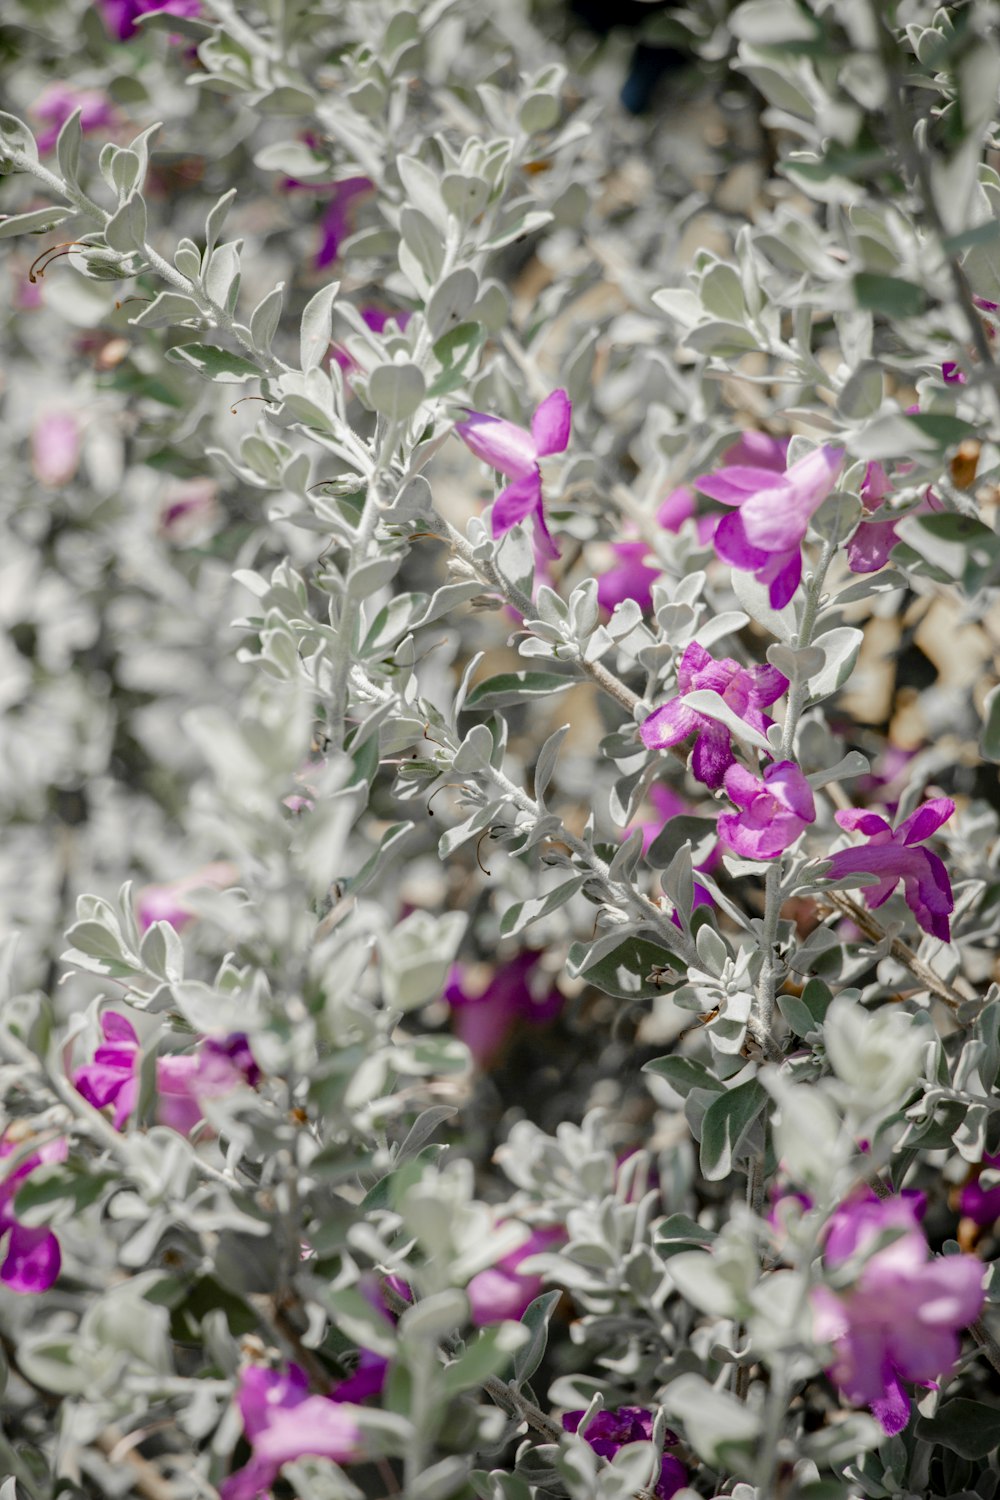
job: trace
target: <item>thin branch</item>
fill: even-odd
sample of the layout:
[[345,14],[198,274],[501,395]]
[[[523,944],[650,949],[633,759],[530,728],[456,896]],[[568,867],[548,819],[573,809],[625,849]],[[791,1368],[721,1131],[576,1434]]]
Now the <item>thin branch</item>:
[[[955,987],[935,973],[903,940],[893,937],[890,943],[891,956],[904,965],[924,986],[953,1011],[957,1011],[969,1001],[976,998],[975,994],[962,995]],[[830,890],[821,893],[819,898],[833,906],[851,919],[871,941],[878,943],[887,939],[887,933],[878,920],[868,911],[839,890]]]

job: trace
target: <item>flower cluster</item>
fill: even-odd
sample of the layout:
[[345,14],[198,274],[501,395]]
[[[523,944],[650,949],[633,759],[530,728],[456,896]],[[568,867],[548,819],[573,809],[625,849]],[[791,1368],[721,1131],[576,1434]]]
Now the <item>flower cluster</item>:
[[906,902],[920,926],[928,933],[946,942],[950,940],[949,916],[954,905],[950,879],[946,868],[938,855],[919,846],[952,816],[956,806],[949,797],[930,799],[893,829],[885,819],[871,811],[852,809],[837,811],[836,820],[843,829],[867,836],[867,844],[834,853],[829,859],[830,878],[841,879],[861,872],[876,875],[879,882],[863,887],[863,898],[870,909],[875,909],[887,901],[902,879]]
[[[632,1443],[653,1440],[653,1417],[649,1410],[636,1407],[621,1407],[616,1410],[598,1411],[587,1425],[582,1435],[584,1439],[596,1453],[610,1460],[625,1446]],[[653,1489],[659,1500],[668,1500],[686,1485],[688,1475],[684,1465],[672,1455],[663,1453],[661,1463],[660,1476]],[[586,1413],[582,1409],[564,1414],[562,1422],[565,1431],[576,1433]],[[677,1443],[677,1436],[669,1430],[665,1435],[666,1446]]]
[[[58,1239],[50,1229],[25,1225],[18,1220],[13,1209],[13,1201],[21,1185],[29,1175],[40,1167],[66,1160],[68,1149],[67,1140],[61,1138],[44,1142],[21,1159],[15,1167],[0,1178],[0,1244],[6,1236],[5,1252],[0,1269],[0,1283],[12,1291],[24,1294],[38,1293],[47,1290],[57,1279],[61,1265],[61,1251]],[[24,1144],[9,1129],[0,1138],[0,1161],[18,1151]]]

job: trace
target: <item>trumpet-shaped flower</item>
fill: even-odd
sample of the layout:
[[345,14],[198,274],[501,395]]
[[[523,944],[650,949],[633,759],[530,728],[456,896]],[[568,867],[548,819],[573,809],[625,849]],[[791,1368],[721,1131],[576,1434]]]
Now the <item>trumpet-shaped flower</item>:
[[[221,1040],[206,1037],[194,1052],[156,1059],[157,1121],[187,1135],[204,1115],[202,1100],[227,1094],[244,1081],[253,1086],[260,1077],[245,1034],[234,1033]],[[96,1109],[113,1106],[115,1127],[121,1130],[135,1109],[139,1091],[140,1042],[128,1018],[114,1011],[105,1011],[100,1018],[104,1041],[95,1051],[93,1061],[76,1070],[73,1081],[77,1089]]]
[[[12,1291],[23,1294],[39,1293],[48,1289],[57,1279],[61,1264],[61,1252],[57,1236],[47,1227],[29,1227],[18,1220],[13,1210],[13,1201],[24,1180],[39,1167],[66,1160],[69,1146],[64,1138],[45,1142],[27,1156],[12,1170],[0,1178],[0,1243],[6,1237],[5,1253],[0,1268],[0,1283]],[[6,1132],[0,1139],[0,1160],[13,1154],[22,1143]]]
[[[895,519],[878,521],[861,521],[847,544],[847,557],[850,570],[859,573],[876,572],[888,563],[892,549],[899,541]],[[867,512],[876,510],[892,491],[892,483],[882,465],[876,462],[869,462],[860,491],[860,497]],[[914,513],[941,510],[941,503],[929,488]],[[909,465],[899,465],[898,472],[905,472]]]
[[310,1395],[305,1371],[291,1363],[285,1373],[252,1365],[242,1372],[237,1399],[246,1437],[253,1451],[249,1463],[226,1479],[220,1487],[221,1500],[256,1500],[270,1490],[284,1465],[304,1456],[323,1457],[344,1465],[363,1458],[363,1436],[356,1417],[357,1407],[319,1395]]
[[[631,1443],[652,1440],[653,1418],[650,1410],[634,1407],[621,1407],[616,1410],[600,1410],[588,1424],[583,1435],[584,1439],[596,1453],[611,1461],[621,1448]],[[681,1462],[670,1454],[663,1453],[660,1476],[654,1487],[654,1493],[662,1500],[669,1500],[687,1483],[687,1471]],[[586,1413],[582,1409],[564,1414],[562,1422],[565,1431],[576,1433]],[[669,1447],[677,1442],[676,1435],[668,1430],[664,1436]]]
[[741,857],[758,860],[775,859],[796,840],[806,826],[814,821],[816,815],[812,789],[799,767],[791,760],[766,765],[761,781],[742,765],[734,764],[726,772],[724,782],[726,793],[739,809],[739,813],[719,815],[718,823],[719,839]]
[[692,642],[685,650],[678,667],[678,696],[667,701],[641,724],[640,737],[647,748],[668,748],[695,734],[691,765],[694,776],[712,789],[721,788],[726,770],[735,763],[728,730],[715,720],[686,707],[680,700],[683,695],[702,689],[714,690],[732,710],[749,725],[763,734],[772,722],[762,711],[786,691],[789,681],[771,666],[742,667],[732,659],[715,660],[704,647]]
[[545,521],[539,462],[542,458],[563,452],[568,445],[571,428],[571,403],[565,390],[557,389],[544,399],[532,416],[530,431],[502,418],[474,412],[454,429],[472,452],[512,481],[497,497],[492,507],[492,528],[494,537],[500,537],[516,524],[529,518],[533,521],[537,551],[542,557],[553,558],[560,555]]
[[718,523],[713,542],[720,557],[732,566],[753,573],[758,581],[768,586],[771,605],[778,610],[789,602],[799,584],[802,566],[801,545],[813,514],[832,490],[843,459],[843,449],[821,445],[781,473],[755,464],[735,463],[694,481],[699,491],[735,509]]
[[860,873],[872,873],[879,877],[878,885],[863,887],[862,895],[870,910],[881,906],[893,893],[899,881],[903,880],[905,900],[921,928],[944,941],[950,941],[949,915],[954,905],[949,875],[939,856],[918,846],[948,820],[956,808],[951,798],[942,797],[930,800],[904,820],[895,830],[875,812],[852,809],[836,812],[836,821],[843,829],[864,834],[869,843],[837,852],[830,857],[829,876],[838,879]]
[[900,1433],[907,1424],[911,1409],[901,1381],[929,1384],[950,1370],[959,1352],[958,1332],[978,1316],[984,1299],[982,1265],[970,1256],[932,1257],[919,1222],[920,1196],[879,1199],[872,1194],[845,1201],[828,1222],[824,1256],[827,1267],[834,1268],[855,1257],[867,1257],[850,1289],[838,1293],[825,1286],[813,1290],[814,1337],[833,1346],[834,1359],[827,1373],[851,1403],[868,1406],[888,1434]]

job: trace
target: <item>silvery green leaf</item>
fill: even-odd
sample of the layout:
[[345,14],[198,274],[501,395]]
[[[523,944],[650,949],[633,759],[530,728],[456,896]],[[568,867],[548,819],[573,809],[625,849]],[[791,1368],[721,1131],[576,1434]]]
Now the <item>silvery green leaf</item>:
[[447,979],[447,974],[467,925],[467,915],[460,912],[450,912],[437,917],[417,910],[379,941],[381,977],[386,1004],[392,1009],[407,1011],[418,1007],[439,996]]
[[908,581],[900,572],[887,568],[876,574],[863,576],[836,594],[835,602],[838,606],[858,602],[874,595],[887,594],[896,590],[908,587]]
[[481,1385],[489,1378],[499,1374],[509,1366],[513,1355],[527,1344],[531,1337],[530,1331],[520,1323],[505,1321],[488,1328],[481,1328],[476,1336],[471,1339],[462,1353],[445,1367],[442,1380],[443,1389],[450,1396]]
[[818,702],[839,690],[849,678],[854,669],[864,636],[859,629],[844,626],[836,628],[822,634],[815,639],[813,646],[824,652],[824,665],[821,671],[810,678],[810,702]]
[[500,936],[505,937],[517,935],[533,922],[547,916],[568,902],[582,887],[586,877],[579,875],[553,888],[541,897],[518,902],[506,908],[500,919]]
[[457,172],[450,172],[445,174],[441,182],[441,196],[447,209],[465,224],[471,224],[484,209],[489,198],[489,185],[479,177]]
[[817,646],[807,647],[792,647],[779,642],[767,648],[766,657],[768,662],[774,666],[791,682],[807,682],[821,671],[826,660],[823,650]]
[[691,1445],[705,1462],[732,1473],[748,1475],[752,1473],[761,1422],[761,1416],[747,1405],[728,1393],[717,1390],[699,1375],[684,1373],[667,1385],[660,1402],[669,1414],[683,1423],[686,1437]]
[[834,782],[838,782],[869,773],[870,767],[868,759],[858,751],[852,750],[832,767],[811,773],[805,778],[815,790]]
[[204,316],[197,302],[192,298],[171,290],[159,292],[150,305],[128,321],[134,326],[151,327],[183,324],[195,321],[202,322]]
[[560,103],[558,98],[549,93],[533,93],[524,98],[519,107],[517,117],[519,126],[528,135],[540,133],[551,130],[558,122],[560,114]]
[[[414,258],[426,283],[435,285],[440,275],[444,258],[444,245],[441,233],[427,215],[414,207],[406,206],[400,212],[400,229],[404,245]],[[401,263],[402,268],[409,276],[409,269]]]
[[561,745],[571,726],[565,724],[552,733],[544,742],[538,754],[533,773],[534,795],[539,804],[544,805],[544,801],[555,767]]
[[735,267],[721,261],[716,261],[703,272],[699,280],[698,294],[705,311],[712,316],[734,324],[744,325],[746,318],[746,309],[741,279]]
[[671,1254],[669,1264],[669,1276],[679,1294],[701,1311],[715,1317],[739,1317],[743,1309],[743,1302],[731,1280],[725,1275],[725,1267],[710,1253],[698,1250],[686,1250]]
[[859,497],[841,492],[837,492],[827,497],[813,516],[810,523],[812,530],[825,540],[837,545],[846,540],[853,532],[864,513]]
[[444,212],[438,178],[431,168],[417,158],[402,153],[395,158],[395,164],[407,196],[407,200],[430,222],[437,225],[443,230],[446,226],[446,216]]
[[25,213],[0,218],[0,239],[11,238],[22,234],[43,233],[57,226],[76,212],[75,208],[63,206],[55,206],[51,208],[33,210]]
[[796,618],[793,604],[786,605],[780,612],[770,606],[767,587],[759,583],[753,575],[733,568],[731,575],[731,583],[738,600],[752,620],[759,624],[778,640],[790,642],[796,631]]
[[258,304],[251,313],[249,325],[252,341],[256,347],[265,351],[269,351],[280,321],[283,300],[284,282],[279,282]]
[[522,239],[551,222],[552,216],[550,211],[531,208],[523,212],[521,204],[515,205],[511,204],[502,226],[481,248],[486,251],[493,252],[511,243]]
[[174,253],[174,263],[178,270],[190,280],[196,283],[200,282],[201,266],[201,255],[193,241],[187,238],[182,238],[179,242]]
[[756,352],[760,347],[760,337],[742,324],[725,321],[715,320],[698,324],[684,334],[684,345],[695,352],[723,359],[734,358],[748,352]]
[[18,151],[30,161],[37,162],[38,158],[37,146],[32,132],[24,122],[14,115],[0,111],[0,167],[8,170],[12,151]]
[[741,610],[721,611],[696,630],[694,638],[707,649],[728,636],[737,634],[748,622],[748,615]]
[[465,702],[465,708],[479,710],[506,707],[522,702],[563,692],[573,686],[578,679],[569,671],[558,671],[554,664],[553,669],[545,671],[527,669],[502,674],[483,680],[472,689]]
[[691,856],[693,865],[700,865],[708,859],[717,842],[715,823],[713,819],[692,815],[681,814],[668,819],[647,850],[646,858],[653,867],[662,869],[668,867],[679,849],[686,843],[691,844]]
[[59,169],[65,181],[72,187],[78,186],[77,178],[82,140],[81,110],[78,106],[68,117],[60,130],[56,144],[56,153]]
[[300,358],[302,371],[307,371],[319,366],[327,353],[332,335],[332,309],[339,290],[340,282],[329,282],[313,295],[303,311],[300,327]]
[[239,291],[241,255],[243,240],[226,242],[214,249],[210,257],[206,251],[202,279],[205,292],[210,299],[230,312],[234,310]]
[[205,248],[202,266],[207,269],[210,262],[227,215],[237,194],[237,188],[232,188],[221,196],[207,215],[205,230]]
[[219,383],[241,384],[261,378],[261,371],[249,360],[242,356],[214,346],[192,343],[175,346],[165,351],[165,357],[175,363],[192,367],[204,378]]
[[719,1181],[727,1177],[737,1162],[749,1152],[748,1137],[768,1101],[768,1095],[760,1082],[754,1078],[729,1090],[710,1105],[703,1119],[700,1159],[701,1170],[708,1181]]
[[105,239],[110,248],[122,252],[143,249],[146,236],[146,210],[144,200],[138,192],[132,192],[122,203],[118,210],[107,223],[104,229]]
[[866,361],[854,370],[839,392],[837,400],[837,410],[847,421],[862,421],[872,417],[881,409],[884,391],[884,378],[881,365],[874,361]]
[[993,687],[985,697],[983,709],[983,727],[980,743],[981,752],[984,758],[993,762],[1000,762],[1000,687]]
[[262,170],[281,172],[293,178],[307,181],[312,178],[321,179],[330,175],[330,163],[319,156],[303,141],[290,139],[271,143],[256,153],[254,157],[254,164]]
[[682,964],[678,956],[661,944],[636,935],[622,937],[613,930],[594,943],[577,943],[572,945],[567,956],[567,971],[572,977],[583,976],[591,985],[609,995],[623,999],[649,999],[681,978]]
[[652,293],[652,300],[656,306],[686,329],[693,327],[702,316],[702,307],[698,296],[694,291],[684,288],[665,288]]
[[406,420],[416,412],[425,398],[426,388],[424,377],[419,367],[413,364],[402,363],[398,364],[383,364],[375,368],[368,377],[367,387],[369,399],[374,409],[394,421]]
[[724,1093],[724,1084],[702,1062],[678,1054],[665,1056],[648,1062],[642,1066],[642,1070],[662,1078],[683,1098],[687,1098],[693,1089],[701,1089],[720,1094]]
[[466,320],[476,300],[479,290],[478,279],[474,271],[467,267],[459,267],[448,275],[435,289],[428,302],[426,309],[427,323],[433,338],[437,339],[447,331]]

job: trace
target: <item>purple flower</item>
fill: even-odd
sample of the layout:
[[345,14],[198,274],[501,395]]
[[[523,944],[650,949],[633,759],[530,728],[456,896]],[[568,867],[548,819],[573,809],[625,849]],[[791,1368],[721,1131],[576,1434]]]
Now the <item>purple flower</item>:
[[904,898],[922,929],[946,942],[950,940],[949,916],[954,905],[949,875],[941,859],[931,851],[916,846],[934,834],[953,814],[956,805],[949,797],[930,799],[894,829],[878,814],[857,809],[839,811],[834,815],[840,827],[866,835],[869,843],[837,852],[830,857],[828,875],[837,879],[857,873],[872,873],[880,877],[877,885],[863,887],[862,894],[866,905],[873,910],[883,904],[893,893],[900,879],[904,881]]
[[[633,598],[646,613],[652,608],[651,586],[661,575],[662,569],[645,561],[651,550],[641,541],[626,540],[611,544],[619,562],[604,571],[598,581],[598,600],[609,613],[626,598]],[[696,516],[696,497],[693,489],[685,485],[673,489],[661,503],[656,514],[657,523],[667,532],[678,533],[685,521],[694,517],[699,544],[703,546],[712,540],[720,518],[717,514]],[[748,464],[784,472],[788,439],[776,439],[764,433],[751,431],[746,433],[723,454],[723,462],[729,464]]]
[[801,579],[801,547],[810,519],[832,489],[843,460],[843,450],[822,445],[781,473],[754,463],[735,463],[694,481],[700,491],[734,509],[715,529],[714,544],[720,557],[734,567],[753,573],[760,583],[768,584],[771,607],[778,609],[789,603]]
[[545,521],[539,460],[544,457],[563,452],[568,445],[571,428],[571,403],[565,390],[557,389],[545,398],[533,414],[529,431],[505,419],[474,412],[454,429],[474,454],[513,481],[497,496],[492,508],[492,528],[494,537],[499,537],[530,516],[534,524],[537,549],[542,557],[553,558],[560,555]]
[[300,1367],[291,1363],[285,1373],[253,1365],[242,1371],[237,1397],[246,1437],[253,1451],[249,1463],[224,1481],[220,1488],[221,1500],[256,1500],[270,1490],[284,1464],[304,1456],[324,1457],[341,1464],[355,1462],[363,1456],[363,1437],[353,1406],[318,1395],[309,1395],[306,1375]]
[[[899,541],[895,519],[880,521],[862,521],[849,540],[847,547],[848,564],[851,571],[865,573],[876,572],[888,563],[892,549]],[[867,512],[877,509],[892,491],[892,484],[882,465],[869,461],[859,495]],[[921,513],[942,509],[942,504],[930,488],[913,513]],[[900,464],[897,471],[901,474],[913,466]]]
[[54,148],[63,125],[76,110],[80,109],[80,126],[84,132],[113,125],[115,121],[115,109],[103,92],[95,89],[79,89],[62,82],[54,82],[45,88],[28,112],[47,126],[36,135],[39,153],[45,154]]
[[[857,1405],[867,1404],[887,1434],[896,1434],[906,1427],[911,1410],[901,1380],[928,1384],[950,1371],[959,1351],[958,1332],[978,1316],[983,1303],[983,1266],[969,1256],[932,1257],[919,1223],[919,1202],[903,1195],[882,1200],[868,1195],[845,1201],[828,1222],[824,1262],[832,1269],[854,1256],[869,1255],[850,1290],[838,1294],[826,1287],[813,1290],[814,1337],[833,1346],[834,1360],[827,1373],[848,1400]],[[884,1248],[875,1248],[882,1236],[896,1234]]]
[[[961,1213],[983,1227],[992,1226],[1000,1216],[1000,1180],[993,1186],[984,1188],[978,1178],[963,1186],[959,1196],[959,1205]],[[1000,1168],[1000,1156],[986,1154],[983,1159],[982,1166],[988,1169]]]
[[528,981],[542,955],[539,951],[524,950],[509,962],[498,966],[486,987],[478,993],[471,993],[459,965],[452,967],[443,997],[452,1009],[452,1022],[455,1033],[468,1047],[478,1067],[486,1069],[496,1060],[509,1036],[519,1023],[542,1024],[554,1019],[563,1006],[563,995],[553,986],[537,998]]
[[742,857],[757,860],[773,859],[786,850],[816,817],[812,789],[799,767],[790,760],[766,765],[761,781],[743,766],[734,763],[727,771],[724,780],[726,793],[741,811],[736,814],[721,814],[718,820],[719,839]]
[[152,12],[162,12],[180,17],[197,18],[201,15],[200,0],[97,0],[97,8],[101,11],[104,22],[111,35],[122,41],[127,40],[133,36],[137,29],[136,23],[139,17]]
[[750,726],[763,734],[772,721],[761,712],[787,690],[788,680],[773,667],[760,665],[747,670],[731,659],[715,660],[706,649],[692,642],[685,650],[678,667],[678,696],[667,701],[641,724],[640,737],[647,748],[662,749],[678,744],[692,734],[696,734],[691,764],[694,777],[713,789],[721,788],[726,769],[735,763],[728,730],[718,722],[685,706],[679,699],[691,691],[707,689],[717,692],[731,709]]
[[[6,1237],[6,1250],[0,1269],[0,1283],[11,1291],[21,1294],[35,1294],[47,1290],[57,1279],[61,1265],[61,1250],[55,1234],[46,1227],[30,1227],[20,1223],[13,1210],[13,1201],[25,1178],[41,1166],[66,1160],[69,1146],[64,1138],[43,1143],[0,1180],[0,1242]],[[5,1133],[0,1138],[0,1160],[11,1155],[25,1143]]]
[[560,1225],[535,1229],[524,1243],[503,1257],[494,1265],[474,1275],[466,1286],[472,1321],[478,1326],[520,1319],[528,1306],[541,1293],[544,1284],[541,1275],[524,1273],[520,1269],[522,1263],[530,1257],[551,1249],[565,1241],[565,1231]]
[[[653,1426],[652,1413],[646,1409],[634,1407],[621,1407],[614,1411],[606,1410],[599,1411],[588,1424],[583,1437],[595,1452],[610,1461],[622,1447],[631,1443],[652,1440]],[[655,1494],[662,1500],[668,1500],[687,1484],[687,1470],[677,1459],[665,1453],[662,1457],[660,1477],[655,1486]],[[576,1433],[586,1411],[580,1410],[564,1414],[562,1421],[565,1431]],[[665,1441],[669,1447],[677,1442],[677,1435],[667,1430]]]
[[[672,787],[656,781],[649,789],[648,796],[658,814],[654,819],[630,826],[626,831],[626,837],[637,827],[641,828],[643,835],[642,853],[646,854],[655,839],[672,818],[690,813],[691,807]],[[692,913],[699,905],[715,906],[712,897],[704,886],[695,881],[693,889]],[[715,844],[705,859],[694,869],[709,872],[716,867],[721,856],[719,845]],[[674,913],[672,919],[676,926],[681,926],[679,917]]]
[[[261,1077],[244,1033],[233,1033],[220,1040],[205,1037],[192,1053],[159,1057],[156,1063],[157,1121],[187,1135],[203,1117],[203,1100],[225,1095],[244,1082],[253,1087]],[[139,1085],[140,1047],[137,1034],[126,1017],[110,1009],[100,1016],[104,1041],[95,1051],[93,1061],[76,1070],[73,1080],[76,1089],[97,1109],[113,1106],[115,1127],[121,1131],[136,1108]]]
[[330,194],[330,201],[321,219],[321,240],[314,262],[316,269],[322,269],[337,260],[342,242],[351,232],[353,216],[352,205],[355,199],[375,191],[375,183],[366,176],[360,175],[329,182],[322,182],[285,178],[284,185],[286,190],[303,190],[319,195]]

